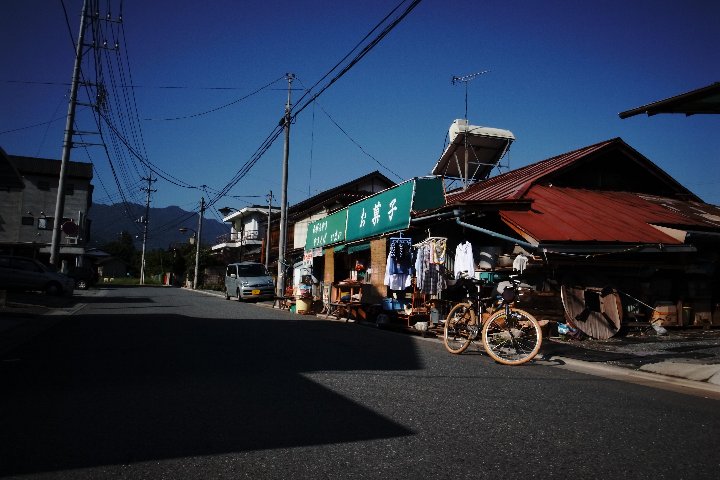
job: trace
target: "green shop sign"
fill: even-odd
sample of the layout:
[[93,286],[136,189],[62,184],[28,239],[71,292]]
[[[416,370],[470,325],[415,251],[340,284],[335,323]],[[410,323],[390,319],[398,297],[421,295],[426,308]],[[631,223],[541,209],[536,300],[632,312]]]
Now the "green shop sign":
[[314,222],[309,223],[306,240],[305,250],[309,250],[327,245],[345,241],[345,236],[347,220],[347,209],[343,209]]
[[391,232],[406,230],[410,225],[411,212],[441,207],[445,201],[444,190],[441,177],[426,177],[413,179],[367,198],[319,220],[309,223],[306,240],[305,250],[346,242],[350,242],[369,238]]
[[346,238],[347,242],[368,238],[390,232],[405,230],[409,227],[411,212],[443,206],[445,200],[442,179],[438,176],[411,180],[367,198],[348,207]]

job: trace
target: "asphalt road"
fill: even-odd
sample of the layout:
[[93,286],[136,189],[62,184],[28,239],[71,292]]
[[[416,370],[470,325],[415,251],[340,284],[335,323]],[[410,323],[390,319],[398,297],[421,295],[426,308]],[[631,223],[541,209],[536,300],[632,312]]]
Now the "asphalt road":
[[333,479],[584,478],[715,479],[720,468],[720,412],[717,401],[590,376],[537,363],[519,367],[500,366],[476,350],[457,356],[449,355],[438,342],[350,323],[326,321],[179,289],[146,287],[96,290],[84,293],[86,306],[21,347],[3,356],[0,366],[0,478],[85,479],[122,478],[143,479],[252,479],[281,478]]

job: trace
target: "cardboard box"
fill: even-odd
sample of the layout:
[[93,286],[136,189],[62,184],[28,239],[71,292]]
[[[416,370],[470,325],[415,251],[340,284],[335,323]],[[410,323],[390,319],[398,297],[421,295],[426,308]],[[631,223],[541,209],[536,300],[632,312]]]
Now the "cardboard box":
[[675,304],[671,302],[657,302],[655,305],[655,310],[652,314],[651,321],[652,324],[662,326],[678,326],[678,321],[677,308]]

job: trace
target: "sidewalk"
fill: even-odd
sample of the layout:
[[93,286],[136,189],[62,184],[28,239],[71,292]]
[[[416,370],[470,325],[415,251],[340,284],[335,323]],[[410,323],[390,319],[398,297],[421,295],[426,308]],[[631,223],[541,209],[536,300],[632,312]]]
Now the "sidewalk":
[[[582,365],[588,368],[603,368],[650,374],[671,378],[682,379],[720,392],[720,328],[707,329],[671,329],[665,336],[631,334],[611,338],[607,340],[545,338],[538,360],[549,364]],[[55,324],[60,315],[72,315],[82,300],[78,295],[71,297],[51,297],[40,294],[8,294],[5,305],[0,305],[0,356],[6,355],[14,348]],[[224,298],[220,292],[198,290],[197,292]],[[257,305],[272,308],[272,302],[258,302]],[[305,319],[320,318],[313,315],[300,315]]]
[[8,292],[4,302],[0,302],[0,361],[12,350],[55,325],[60,319],[59,315],[72,313],[77,306],[78,301],[76,297],[53,296],[37,293],[20,293]]
[[544,340],[542,354],[544,360],[561,359],[613,366],[644,372],[685,379],[720,386],[720,328],[707,330],[691,328],[669,330],[667,335],[629,335],[601,341],[589,339],[581,340],[562,340],[558,338],[549,338]]

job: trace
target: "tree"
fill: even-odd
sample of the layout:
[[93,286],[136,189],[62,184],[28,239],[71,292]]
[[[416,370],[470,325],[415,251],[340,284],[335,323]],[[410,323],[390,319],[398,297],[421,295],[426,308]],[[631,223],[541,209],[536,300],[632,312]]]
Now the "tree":
[[101,248],[113,256],[123,261],[130,266],[131,274],[135,275],[139,270],[139,256],[133,242],[133,237],[126,231],[121,232],[118,240],[110,242],[102,246]]

